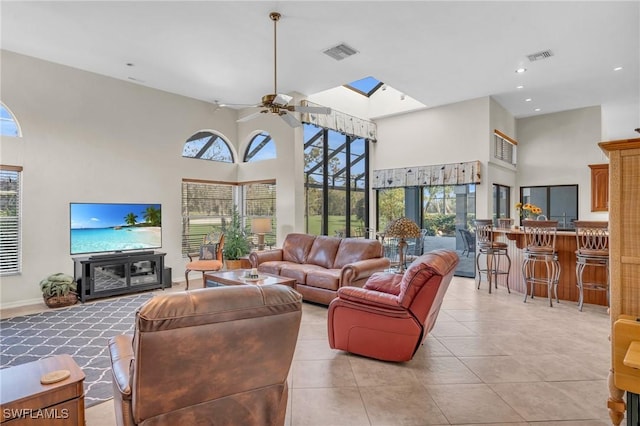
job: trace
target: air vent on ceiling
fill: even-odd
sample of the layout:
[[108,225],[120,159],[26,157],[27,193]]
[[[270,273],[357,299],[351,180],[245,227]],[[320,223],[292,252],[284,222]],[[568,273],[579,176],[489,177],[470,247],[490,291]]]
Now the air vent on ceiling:
[[359,52],[346,44],[340,44],[328,49],[323,52],[324,53],[336,60],[342,60]]
[[531,62],[546,59],[554,55],[553,54],[550,50],[545,50],[533,54],[527,55],[528,58]]

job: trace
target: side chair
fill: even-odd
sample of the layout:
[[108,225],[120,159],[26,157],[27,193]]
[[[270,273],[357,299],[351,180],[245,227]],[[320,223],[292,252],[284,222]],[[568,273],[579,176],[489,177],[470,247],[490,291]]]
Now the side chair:
[[[186,290],[189,290],[189,272],[196,271],[202,272],[203,280],[203,286],[205,286],[204,275],[208,272],[218,271],[222,269],[223,265],[224,234],[218,233],[211,233],[204,236],[203,243],[200,248],[199,253],[191,253],[187,254],[189,261],[186,266],[185,274],[186,282]],[[197,261],[193,259],[197,257]]]

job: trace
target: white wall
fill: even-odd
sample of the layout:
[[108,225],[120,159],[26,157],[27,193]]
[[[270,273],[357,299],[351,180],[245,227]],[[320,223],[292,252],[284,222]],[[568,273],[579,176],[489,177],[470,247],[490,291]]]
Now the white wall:
[[[372,145],[371,153],[371,170],[463,162],[480,160],[482,164],[482,183],[475,188],[478,194],[487,194],[487,182],[490,134],[494,130],[489,128],[490,98],[485,97],[376,120],[378,128],[378,142]],[[477,211],[479,216],[491,208],[490,198],[477,197]],[[375,211],[371,217],[371,223],[375,223]]]
[[236,181],[238,165],[181,158],[184,141],[198,130],[215,129],[237,145],[236,111],[221,109],[214,112],[212,105],[202,102],[5,51],[0,51],[2,100],[15,114],[22,128],[23,138],[3,138],[0,143],[1,163],[23,166],[22,241],[23,272],[19,275],[2,277],[0,300],[4,308],[42,300],[38,284],[41,279],[54,272],[73,273],[73,265],[69,251],[69,202],[150,202],[162,204],[163,243],[167,266],[172,267],[174,276],[182,277],[185,262],[181,254],[181,179],[188,178],[227,181]]
[[601,107],[590,107],[556,113],[517,119],[518,159],[517,181],[519,186],[554,185],[578,184],[578,217],[582,220],[608,220],[608,212],[591,212],[591,192],[589,164],[608,163],[608,159],[597,145],[601,140]]

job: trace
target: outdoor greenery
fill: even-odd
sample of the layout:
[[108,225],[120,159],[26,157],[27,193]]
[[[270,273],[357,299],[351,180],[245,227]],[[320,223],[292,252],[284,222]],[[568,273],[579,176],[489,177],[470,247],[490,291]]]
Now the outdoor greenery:
[[245,232],[237,207],[234,207],[230,223],[223,229],[224,235],[224,240],[223,255],[226,260],[236,260],[250,253],[250,244]]
[[424,217],[423,229],[428,230],[427,235],[434,236],[455,236],[456,224],[456,218],[455,214],[429,214]]

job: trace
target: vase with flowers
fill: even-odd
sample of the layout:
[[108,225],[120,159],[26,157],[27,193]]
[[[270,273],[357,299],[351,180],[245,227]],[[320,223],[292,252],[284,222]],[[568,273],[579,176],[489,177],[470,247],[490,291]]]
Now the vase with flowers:
[[525,219],[535,219],[542,214],[542,209],[534,204],[526,203],[524,204],[519,202],[514,206],[518,212],[520,219],[520,224]]

